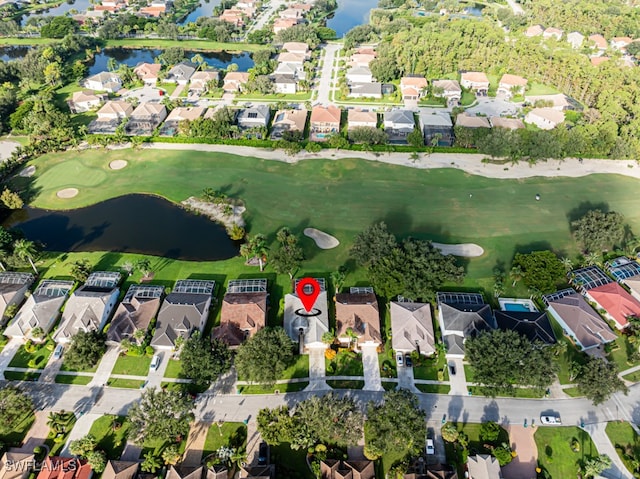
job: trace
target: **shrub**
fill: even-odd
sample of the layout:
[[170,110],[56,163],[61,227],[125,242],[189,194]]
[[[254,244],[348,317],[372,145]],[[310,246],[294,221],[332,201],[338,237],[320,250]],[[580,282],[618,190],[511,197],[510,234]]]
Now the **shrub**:
[[337,355],[336,351],[330,348],[329,348],[325,350],[325,356],[328,360],[332,361],[331,360],[335,359],[336,355]]
[[153,356],[155,351],[154,351],[153,347],[149,346],[148,345],[145,349],[145,352],[147,356]]

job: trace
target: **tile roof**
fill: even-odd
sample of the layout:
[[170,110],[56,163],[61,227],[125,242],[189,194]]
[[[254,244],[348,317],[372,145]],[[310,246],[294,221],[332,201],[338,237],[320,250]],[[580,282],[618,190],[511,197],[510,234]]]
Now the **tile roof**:
[[468,457],[467,467],[470,479],[502,479],[501,469],[498,461],[495,457],[488,455],[482,455],[478,454],[478,455]]
[[329,331],[329,320],[327,294],[326,290],[322,289],[312,307],[312,312],[318,311],[319,315],[311,316],[298,315],[297,312],[304,308],[303,304],[297,294],[298,293],[285,295],[284,327],[291,340],[298,341],[300,328],[303,330],[304,338],[304,344],[317,343],[321,342],[323,334]]
[[348,329],[351,329],[361,340],[379,342],[381,341],[379,312],[377,300],[374,293],[355,294],[345,293],[336,294],[336,337],[344,337]]
[[446,333],[455,332],[461,334],[465,337],[480,331],[485,331],[495,329],[496,325],[490,306],[485,304],[447,303],[440,303],[439,307],[443,325]]
[[159,63],[140,63],[134,68],[134,72],[139,78],[143,79],[157,79],[158,75],[162,69],[162,65]]
[[32,465],[35,461],[35,457],[33,453],[24,453],[8,451],[2,455],[0,462],[0,479],[23,479],[29,476]]
[[547,344],[553,344],[557,342],[550,322],[545,312],[502,311],[496,310],[494,313],[498,329],[509,331],[514,331],[526,337],[533,342],[538,341]]
[[588,37],[588,40],[592,43],[599,49],[605,50],[608,48],[608,44],[604,36],[603,36],[599,34],[593,34]]
[[313,123],[340,123],[341,113],[341,109],[333,105],[329,105],[328,107],[318,106],[313,107],[310,121]]
[[497,128],[506,128],[512,130],[525,128],[523,121],[519,119],[496,117],[496,116],[488,118],[492,127]]
[[206,107],[176,107],[170,112],[165,121],[167,122],[174,121],[180,121],[187,120],[191,121],[199,118],[203,116],[205,111]]
[[[228,341],[230,346],[237,346],[242,343],[236,341],[241,337],[237,334],[228,335],[231,330],[236,329],[240,331],[247,332],[249,336],[253,336],[257,332],[266,326],[267,304],[268,292],[245,292],[241,293],[227,293],[224,297],[222,305],[220,321],[220,327],[215,329],[213,336]],[[218,329],[223,326],[226,326],[222,329]],[[224,331],[224,335],[220,336]]]
[[556,110],[552,108],[533,108],[527,115],[534,115],[549,121],[553,123],[558,124],[563,122],[565,118],[564,112]]
[[92,474],[91,468],[86,461],[74,458],[54,456],[52,457],[46,457],[43,462],[41,469],[37,476],[37,479],[89,479]]
[[456,80],[435,80],[431,83],[433,88],[442,88],[444,92],[450,91],[459,92],[461,93],[462,89],[458,81]]
[[396,350],[415,350],[417,346],[422,354],[429,355],[435,353],[435,340],[432,320],[431,309],[429,303],[400,302],[392,301],[390,304],[390,313],[392,333],[392,347]]
[[109,460],[103,473],[102,474],[101,479],[135,479],[138,471],[139,464],[138,462],[114,460]]
[[504,74],[500,80],[500,84],[515,86],[527,86],[528,80],[522,77],[516,75],[508,74]]
[[405,76],[401,78],[400,84],[401,88],[408,87],[415,87],[419,89],[426,88],[428,85],[426,78],[422,76]]
[[471,128],[491,128],[488,118],[484,117],[468,115],[466,112],[458,114],[456,118],[456,126]]
[[484,72],[465,72],[461,74],[461,81],[466,81],[474,83],[489,83],[489,79]]
[[107,340],[119,343],[125,338],[132,339],[137,329],[146,331],[151,321],[156,315],[159,309],[164,290],[164,286],[140,285],[135,284],[130,286],[124,299],[117,308],[107,333]]
[[628,325],[627,317],[634,316],[640,318],[640,302],[634,298],[618,283],[613,282],[588,290],[588,295],[604,309],[615,321],[620,329]]
[[363,461],[341,460],[331,459],[326,459],[320,462],[320,468],[322,479],[375,479],[375,469],[374,462],[367,460]]
[[361,123],[362,122],[366,122],[376,124],[377,122],[377,113],[373,111],[368,111],[355,108],[348,110],[348,123],[355,122]]

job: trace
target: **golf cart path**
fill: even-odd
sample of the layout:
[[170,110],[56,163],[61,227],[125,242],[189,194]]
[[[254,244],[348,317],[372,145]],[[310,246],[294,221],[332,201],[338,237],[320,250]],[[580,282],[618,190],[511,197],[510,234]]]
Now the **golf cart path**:
[[459,169],[471,174],[490,178],[509,179],[517,179],[537,177],[581,177],[593,174],[617,174],[640,179],[640,164],[632,160],[614,160],[569,158],[562,160],[540,161],[532,165],[527,162],[498,164],[481,162],[487,155],[446,153],[421,154],[418,160],[412,160],[409,153],[384,153],[358,152],[335,150],[330,150],[318,154],[303,152],[293,156],[288,156],[281,150],[225,145],[153,143],[148,143],[141,146],[148,149],[217,152],[284,162],[293,163],[307,159],[349,159],[356,158],[421,169],[451,168]]

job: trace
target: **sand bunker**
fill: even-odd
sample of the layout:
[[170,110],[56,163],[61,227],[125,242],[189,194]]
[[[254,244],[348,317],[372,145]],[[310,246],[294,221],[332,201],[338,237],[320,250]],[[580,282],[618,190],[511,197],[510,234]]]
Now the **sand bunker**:
[[303,232],[305,236],[313,239],[317,246],[321,249],[331,249],[337,247],[340,243],[338,239],[322,231],[318,230],[314,228],[306,228]]
[[109,165],[110,169],[114,170],[118,170],[122,169],[126,167],[128,163],[124,160],[113,160],[115,161],[111,161]]
[[75,197],[79,192],[79,190],[75,188],[65,188],[67,189],[60,190],[56,193],[57,197],[63,199],[67,199]]
[[12,141],[2,140],[4,141],[0,141],[0,160],[3,161],[10,158],[13,151],[20,147],[20,143]]
[[35,174],[36,168],[36,167],[32,165],[25,168],[19,172],[18,176],[23,177],[31,177]]
[[476,244],[471,243],[457,244],[444,244],[432,242],[433,246],[441,251],[444,255],[452,255],[464,257],[477,257],[482,256],[484,252],[483,248]]

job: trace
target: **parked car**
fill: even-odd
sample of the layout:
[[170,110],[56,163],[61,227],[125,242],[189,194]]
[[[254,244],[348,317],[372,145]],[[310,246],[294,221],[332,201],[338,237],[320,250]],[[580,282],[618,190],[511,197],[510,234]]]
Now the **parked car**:
[[456,367],[454,363],[450,363],[449,366],[450,375],[455,375],[456,373]]
[[427,438],[426,445],[426,451],[427,455],[433,455],[435,454],[435,450],[434,443],[433,439]]
[[261,443],[259,447],[258,462],[258,466],[259,465],[263,466],[268,464],[269,448],[269,447],[265,442],[261,442]]
[[156,371],[157,370],[159,366],[161,361],[161,357],[158,355],[154,355],[151,362],[150,367],[150,368],[152,371]]
[[561,425],[561,420],[559,416],[551,415],[541,415],[540,420],[542,424],[549,425]]
[[413,365],[412,359],[410,353],[407,353],[405,356],[405,365],[408,367],[412,367]]
[[402,352],[398,352],[396,356],[397,364],[399,367],[403,366],[404,362],[404,356]]
[[58,344],[54,350],[53,354],[53,358],[56,359],[56,360],[61,358],[64,350],[64,346],[62,344]]

